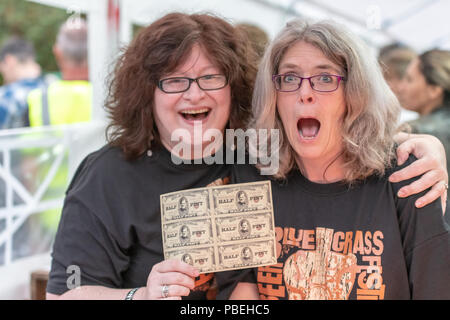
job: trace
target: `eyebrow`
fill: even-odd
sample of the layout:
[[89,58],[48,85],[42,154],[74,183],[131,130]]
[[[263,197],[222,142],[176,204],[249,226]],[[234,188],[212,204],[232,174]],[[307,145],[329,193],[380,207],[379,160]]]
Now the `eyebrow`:
[[[213,65],[208,65],[202,68],[201,68],[199,73],[206,74],[204,75],[213,74],[218,74],[222,73],[222,72],[220,68]],[[189,69],[183,72],[175,72],[165,73],[167,74],[163,77],[186,77],[186,74],[192,69]]]
[[328,70],[330,69],[336,72],[336,73],[340,73],[340,71],[335,67],[331,65],[327,64],[321,64],[323,65],[319,65],[314,68],[317,69]]
[[[314,67],[313,70],[331,70],[338,74],[342,72],[339,70],[334,66],[330,64],[321,64]],[[290,63],[287,63],[280,65],[279,70],[286,69],[294,69],[297,71],[301,71],[301,70],[298,65]]]

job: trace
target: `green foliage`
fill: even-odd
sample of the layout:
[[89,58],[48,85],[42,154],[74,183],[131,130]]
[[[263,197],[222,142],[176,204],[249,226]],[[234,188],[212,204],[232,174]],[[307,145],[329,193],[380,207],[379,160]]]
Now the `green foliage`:
[[33,43],[36,51],[37,61],[41,66],[44,72],[54,72],[58,70],[52,51],[52,47],[54,43],[59,26],[70,16],[65,10],[47,6],[23,0],[0,0],[0,44],[9,37],[14,35],[19,36]]

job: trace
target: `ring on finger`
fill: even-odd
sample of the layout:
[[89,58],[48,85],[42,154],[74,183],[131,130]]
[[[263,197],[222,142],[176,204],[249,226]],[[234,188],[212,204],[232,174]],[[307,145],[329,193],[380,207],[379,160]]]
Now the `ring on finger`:
[[449,187],[448,185],[449,184],[444,181],[444,186],[447,191]]
[[167,285],[163,285],[162,288],[161,294],[162,298],[167,298],[169,295],[169,286]]

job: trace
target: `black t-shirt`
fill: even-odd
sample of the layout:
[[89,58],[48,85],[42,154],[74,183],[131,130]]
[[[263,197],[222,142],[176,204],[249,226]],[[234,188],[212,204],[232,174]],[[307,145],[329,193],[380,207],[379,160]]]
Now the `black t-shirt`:
[[[68,281],[74,266],[80,270],[81,285],[96,285],[114,288],[131,288],[145,286],[153,265],[163,260],[160,207],[160,194],[186,189],[202,187],[229,176],[229,165],[183,164],[177,165],[172,162],[170,153],[164,147],[153,151],[152,156],[144,155],[134,161],[126,161],[120,149],[106,146],[86,157],[80,165],[68,189],[60,222],[56,236],[52,256],[52,262],[47,292],[60,295],[68,290]],[[196,280],[196,288],[188,298],[204,299],[213,279],[213,274],[202,274]]]
[[[238,281],[257,283],[260,297],[266,299],[450,299],[450,238],[449,227],[444,220],[439,199],[420,210],[414,207],[414,201],[424,193],[403,199],[396,196],[398,190],[413,180],[392,184],[387,179],[392,169],[382,178],[373,176],[350,188],[343,183],[319,184],[309,181],[296,170],[283,182],[272,181],[272,189],[276,232],[278,263],[272,266],[220,273],[216,275],[219,291],[217,299],[227,299]],[[238,183],[269,179],[259,175],[254,166],[235,166],[232,170],[232,183]],[[410,164],[414,159],[410,159],[405,165]]]

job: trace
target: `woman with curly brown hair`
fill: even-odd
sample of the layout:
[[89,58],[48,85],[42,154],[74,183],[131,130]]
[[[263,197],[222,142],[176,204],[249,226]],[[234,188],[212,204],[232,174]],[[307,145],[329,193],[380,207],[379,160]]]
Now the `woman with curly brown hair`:
[[[220,183],[229,177],[229,165],[200,163],[175,165],[170,151],[176,146],[171,133],[181,128],[193,137],[196,125],[200,125],[203,131],[214,128],[224,132],[226,128],[244,128],[251,114],[251,95],[256,74],[256,56],[246,36],[227,22],[212,15],[171,13],[156,21],[139,33],[120,58],[115,69],[106,106],[111,119],[107,132],[109,145],[87,157],[81,165],[69,188],[53,253],[53,262],[47,289],[49,294],[60,295],[68,291],[66,268],[71,265],[80,266],[81,290],[71,290],[62,297],[89,299],[93,298],[112,299],[124,299],[128,293],[135,299],[178,299],[182,296],[205,299],[214,275],[198,275],[194,267],[180,261],[164,261],[162,247],[159,194]],[[176,154],[186,161],[187,154]],[[140,291],[129,289],[143,287]]]
[[[210,165],[209,155],[200,154],[197,158],[196,150],[211,146],[209,141],[195,138],[198,125],[203,132],[212,131],[222,133],[227,129],[245,128],[251,115],[251,101],[257,58],[244,34],[225,21],[212,15],[171,13],[163,17],[141,31],[120,58],[114,73],[106,106],[111,119],[108,129],[108,145],[88,156],[80,166],[69,187],[52,255],[52,265],[47,290],[49,298],[88,299],[180,299],[184,297],[195,299],[214,298],[212,287],[213,274],[199,274],[189,263],[173,260],[164,261],[161,232],[160,194],[221,183],[229,178],[231,166],[218,161]],[[175,152],[181,141],[173,134],[180,131],[195,140],[183,140],[188,147]],[[183,201],[179,208],[186,215],[192,202]],[[215,156],[226,148],[219,144],[209,151]],[[433,169],[441,166],[432,164]]]

